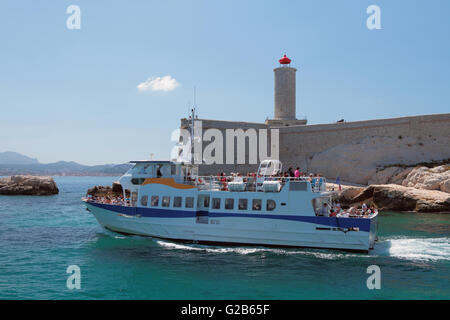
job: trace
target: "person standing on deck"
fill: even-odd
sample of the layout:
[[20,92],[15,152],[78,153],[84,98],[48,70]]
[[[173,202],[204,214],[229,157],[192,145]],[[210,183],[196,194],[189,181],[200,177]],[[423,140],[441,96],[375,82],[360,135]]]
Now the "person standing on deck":
[[295,177],[295,174],[292,167],[289,167],[288,171],[289,177]]
[[326,203],[324,203],[322,208],[320,210],[318,215],[321,216],[327,216],[329,215],[328,208],[328,204]]

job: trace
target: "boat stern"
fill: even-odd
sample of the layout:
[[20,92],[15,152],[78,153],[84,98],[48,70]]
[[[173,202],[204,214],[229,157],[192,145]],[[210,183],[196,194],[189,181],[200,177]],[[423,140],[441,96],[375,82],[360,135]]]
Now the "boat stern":
[[370,219],[370,223],[369,242],[369,249],[373,249],[374,247],[374,245],[377,240],[378,219],[378,212],[376,212]]

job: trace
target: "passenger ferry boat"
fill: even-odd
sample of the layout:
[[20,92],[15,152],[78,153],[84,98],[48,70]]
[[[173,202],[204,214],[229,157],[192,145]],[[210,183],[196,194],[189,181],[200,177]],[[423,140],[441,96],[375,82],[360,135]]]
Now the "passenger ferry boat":
[[281,162],[274,160],[266,160],[261,162],[257,175],[250,177],[198,176],[198,166],[188,163],[165,161],[133,161],[134,165],[119,181],[123,188],[124,202],[114,204],[87,198],[83,199],[88,209],[103,227],[114,232],[196,243],[213,244],[228,244],[325,248],[367,252],[373,248],[376,237],[377,225],[377,211],[365,216],[334,217],[320,215],[324,202],[331,206],[333,191],[327,191],[325,177],[315,177],[285,178],[276,176],[281,172]]

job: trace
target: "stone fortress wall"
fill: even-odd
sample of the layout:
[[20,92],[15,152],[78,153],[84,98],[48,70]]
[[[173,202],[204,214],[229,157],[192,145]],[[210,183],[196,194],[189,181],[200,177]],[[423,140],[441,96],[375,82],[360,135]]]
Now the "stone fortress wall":
[[[290,166],[298,167],[309,172],[319,173],[330,179],[334,179],[338,176],[344,181],[356,183],[367,184],[379,169],[387,166],[404,165],[408,166],[426,162],[444,161],[450,159],[450,114],[429,115],[351,122],[310,125],[298,125],[282,127],[272,127],[268,124],[200,119],[204,131],[210,128],[220,129],[225,141],[226,129],[268,129],[268,152],[270,156],[270,128],[279,128],[279,156],[285,170]],[[200,174],[204,175],[215,174],[219,172],[238,172],[245,173],[257,170],[258,165],[237,165],[236,160],[234,165],[224,164],[200,165]],[[182,119],[181,128],[189,128],[189,123],[186,119]],[[246,138],[246,163],[248,163],[249,146]],[[210,143],[203,141],[203,148]],[[234,156],[237,157],[236,142]],[[226,145],[224,141],[224,155]]]
[[397,164],[410,166],[425,162],[445,161],[450,159],[450,114],[427,115],[398,118],[318,125],[296,126],[283,128],[280,133],[280,159],[284,165],[298,166],[312,172],[317,172],[329,178],[335,179],[338,175],[344,181],[367,184],[380,168],[397,165]]

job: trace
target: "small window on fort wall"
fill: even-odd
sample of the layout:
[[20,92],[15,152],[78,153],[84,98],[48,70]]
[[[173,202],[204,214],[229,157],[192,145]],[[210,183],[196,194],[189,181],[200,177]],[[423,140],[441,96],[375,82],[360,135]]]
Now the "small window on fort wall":
[[267,200],[266,206],[266,210],[268,211],[272,211],[276,208],[276,204],[274,200]]
[[143,206],[147,206],[148,202],[148,196],[142,196],[141,199],[141,205]]
[[213,198],[212,201],[212,209],[220,209],[221,203],[221,199],[219,198]]
[[239,199],[239,201],[238,206],[239,210],[247,210],[248,204],[248,199]]
[[225,200],[225,209],[230,209],[230,210],[234,209],[234,199],[230,198],[226,199]]
[[185,203],[185,207],[188,208],[193,208],[194,206],[194,197],[186,197]]
[[175,197],[174,198],[173,207],[177,207],[178,208],[182,206],[182,197],[177,196]]
[[162,200],[162,206],[165,207],[170,207],[170,196],[164,196]]
[[262,200],[260,199],[253,199],[252,206],[252,210],[260,211],[262,207]]
[[152,196],[151,199],[151,206],[153,207],[157,207],[159,203],[159,196]]

